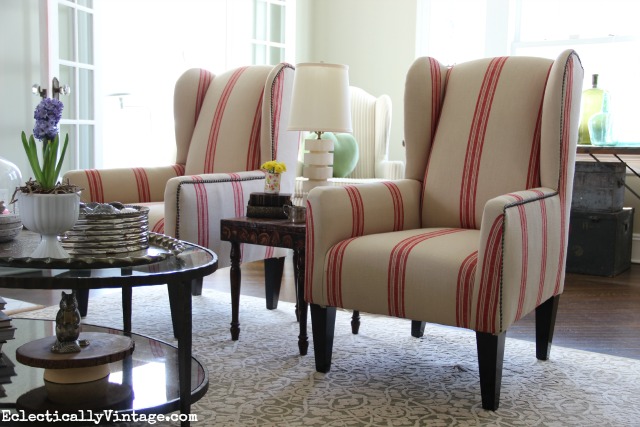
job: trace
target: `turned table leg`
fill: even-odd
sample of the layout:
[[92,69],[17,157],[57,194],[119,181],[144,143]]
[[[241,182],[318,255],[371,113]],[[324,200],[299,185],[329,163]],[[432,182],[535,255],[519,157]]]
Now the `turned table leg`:
[[238,340],[240,331],[239,314],[239,305],[241,282],[240,255],[241,254],[240,247],[240,243],[236,242],[231,242],[231,249],[230,258],[231,262],[230,275],[231,291],[232,313],[232,318],[230,331],[231,331],[232,340]]

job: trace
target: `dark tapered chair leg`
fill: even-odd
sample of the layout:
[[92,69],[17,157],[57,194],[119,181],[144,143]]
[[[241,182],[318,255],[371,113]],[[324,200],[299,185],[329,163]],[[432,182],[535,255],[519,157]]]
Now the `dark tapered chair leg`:
[[360,314],[358,310],[354,310],[352,315],[351,324],[352,334],[358,334],[360,325]]
[[536,357],[540,360],[548,360],[550,352],[559,300],[560,296],[558,295],[552,297],[536,308],[535,314],[536,328]]
[[504,353],[504,348],[506,332],[496,335],[480,332],[476,332],[476,337],[478,356],[482,405],[484,409],[494,411],[498,409],[499,403]]
[[202,279],[199,281],[194,281],[191,285],[191,295],[194,296],[198,296],[202,295],[203,283]]
[[76,289],[76,298],[81,317],[86,317],[88,311],[88,307],[89,289]]
[[279,258],[264,259],[265,277],[265,289],[266,305],[267,309],[276,309],[279,301],[279,297],[283,273],[285,257]]
[[331,365],[332,351],[335,327],[336,311],[336,307],[322,307],[315,304],[311,304],[311,314],[315,361],[316,365],[316,371],[324,373],[329,372]]
[[426,322],[418,321],[412,321],[411,326],[411,335],[416,338],[420,338],[424,335],[425,325],[426,327]]

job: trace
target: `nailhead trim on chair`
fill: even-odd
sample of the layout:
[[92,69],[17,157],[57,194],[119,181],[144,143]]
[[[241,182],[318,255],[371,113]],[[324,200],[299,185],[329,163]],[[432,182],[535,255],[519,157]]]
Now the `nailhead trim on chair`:
[[176,234],[175,238],[180,240],[180,204],[179,202],[181,189],[183,185],[189,184],[193,185],[198,184],[219,183],[230,182],[237,182],[242,181],[242,182],[258,180],[264,180],[264,177],[245,177],[247,178],[233,179],[231,178],[227,179],[205,180],[182,181],[177,185],[176,198],[176,204],[177,208],[176,217],[176,225],[175,223]]

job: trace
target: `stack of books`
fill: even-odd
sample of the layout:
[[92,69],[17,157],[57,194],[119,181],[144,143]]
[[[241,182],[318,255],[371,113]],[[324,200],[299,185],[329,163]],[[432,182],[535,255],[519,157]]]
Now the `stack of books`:
[[3,345],[9,340],[15,338],[15,331],[16,329],[11,323],[12,318],[5,313],[4,311],[6,304],[4,298],[0,297],[0,375],[0,397],[7,396],[3,384],[11,383],[11,377],[16,375],[15,366],[13,362],[2,350]]
[[283,207],[286,205],[292,205],[291,194],[287,194],[283,193],[275,194],[260,192],[255,192],[250,194],[250,198],[248,203],[246,216],[254,218],[266,218],[283,219],[287,218],[284,212]]

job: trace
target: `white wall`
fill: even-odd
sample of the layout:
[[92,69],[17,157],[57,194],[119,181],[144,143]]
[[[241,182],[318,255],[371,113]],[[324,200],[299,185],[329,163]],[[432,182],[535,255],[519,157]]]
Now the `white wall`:
[[297,47],[297,62],[316,62],[341,63],[349,66],[350,84],[360,87],[375,95],[387,94],[391,97],[393,106],[391,137],[389,154],[391,160],[406,160],[403,145],[403,112],[404,84],[407,71],[415,58],[416,44],[416,20],[417,0],[298,0]]
[[0,5],[0,71],[0,80],[3,89],[0,98],[0,156],[16,164],[20,169],[25,180],[31,176],[29,164],[21,142],[20,135],[23,130],[29,136],[34,126],[33,112],[40,99],[31,93],[31,88],[34,83],[43,84],[40,80],[40,48],[39,35],[38,0],[1,0]]

